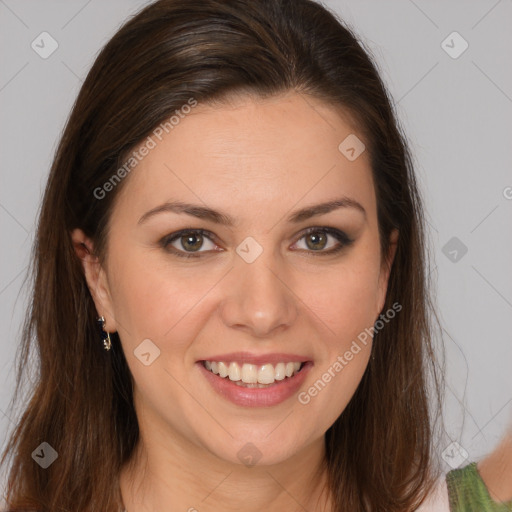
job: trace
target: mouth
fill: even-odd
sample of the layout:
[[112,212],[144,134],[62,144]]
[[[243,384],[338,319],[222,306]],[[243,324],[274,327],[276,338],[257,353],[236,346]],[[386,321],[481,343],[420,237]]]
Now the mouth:
[[275,363],[253,364],[245,363],[217,361],[202,360],[200,363],[206,370],[223,379],[228,380],[238,386],[246,388],[267,388],[292,379],[304,369],[312,361],[282,361]]
[[298,356],[274,355],[267,357],[255,357],[247,355],[242,357],[228,356],[219,357],[214,360],[200,360],[195,363],[207,382],[218,395],[238,406],[264,408],[278,405],[292,398],[304,384],[310,370],[313,366],[313,361],[300,361]]

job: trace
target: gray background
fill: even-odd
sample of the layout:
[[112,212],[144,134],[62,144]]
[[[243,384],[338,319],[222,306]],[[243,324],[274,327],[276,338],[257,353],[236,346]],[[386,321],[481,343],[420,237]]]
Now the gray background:
[[[491,451],[512,421],[512,274],[510,265],[512,252],[512,143],[511,0],[453,1],[400,0],[390,1],[332,0],[324,4],[335,9],[358,34],[376,58],[382,74],[397,104],[398,113],[409,139],[426,205],[433,262],[431,268],[447,354],[447,389],[445,413],[447,441],[458,441],[472,461]],[[100,1],[0,0],[0,136],[1,146],[0,227],[1,231],[0,318],[3,333],[0,339],[0,446],[14,425],[14,413],[7,410],[14,383],[13,366],[21,322],[27,298],[22,289],[40,201],[55,147],[76,94],[95,56],[124,20],[147,2],[131,0]],[[58,49],[44,60],[30,46],[44,30],[58,42]],[[461,39],[446,37],[456,30],[469,45],[466,51],[455,59],[444,50],[457,53],[463,48]],[[453,465],[445,462],[445,471]]]

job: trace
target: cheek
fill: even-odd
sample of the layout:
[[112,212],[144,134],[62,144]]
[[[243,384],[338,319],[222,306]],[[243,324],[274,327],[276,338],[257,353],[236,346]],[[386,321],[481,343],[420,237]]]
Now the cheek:
[[[212,314],[215,307],[214,302],[223,299],[217,295],[223,288],[222,280],[225,270],[207,271],[191,262],[190,266],[172,264],[161,259],[148,256],[147,252],[134,250],[113,262],[112,292],[116,319],[123,340],[132,350],[146,338],[152,339],[158,345],[175,354],[186,349],[208,314]],[[374,249],[360,243],[358,249],[353,251],[341,262],[315,272],[300,270],[290,273],[290,287],[294,292],[289,299],[297,301],[296,308],[304,312],[309,321],[316,324],[316,329],[326,342],[324,351],[341,350],[367,328],[371,326],[375,319],[378,285],[378,260],[374,256]],[[168,346],[171,338],[173,346]]]
[[355,337],[366,328],[373,325],[376,317],[376,311],[378,299],[378,273],[375,262],[360,258],[358,261],[349,262],[323,273],[319,273],[313,277],[302,280],[302,284],[298,285],[299,290],[296,295],[304,298],[304,304],[315,314],[335,340],[340,341]]
[[326,333],[318,350],[320,357],[309,385],[299,397],[299,403],[311,406],[313,410],[322,410],[324,424],[328,427],[334,422],[346,407],[360,383],[371,356],[372,336],[372,327],[375,320],[375,308],[377,288],[377,275],[371,267],[345,267],[320,279],[322,287],[316,288],[318,293],[310,293],[305,305],[316,314],[310,316],[316,323],[318,332]]
[[167,338],[171,337],[177,340],[169,349],[173,350],[180,347],[181,342],[184,346],[188,340],[179,335],[186,325],[190,330],[189,320],[194,316],[194,311],[207,291],[215,284],[215,280],[198,271],[186,272],[170,265],[155,264],[141,252],[125,258],[112,266],[116,269],[112,286],[112,295],[116,319],[119,323],[119,330],[124,340],[135,348],[143,339],[150,338],[159,346]]

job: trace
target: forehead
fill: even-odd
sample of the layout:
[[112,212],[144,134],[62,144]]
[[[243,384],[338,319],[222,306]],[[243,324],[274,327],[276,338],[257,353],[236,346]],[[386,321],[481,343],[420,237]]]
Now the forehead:
[[362,139],[348,117],[340,115],[340,111],[313,98],[293,93],[270,98],[235,97],[226,102],[213,105],[198,104],[174,126],[153,139],[152,149],[144,156],[127,178],[118,204],[120,208],[127,207],[134,213],[154,207],[157,203],[177,199],[200,202],[227,210],[233,209],[237,216],[243,216],[244,211],[251,214],[277,208],[291,209],[295,204],[305,205],[343,195],[356,198],[371,212],[374,200],[373,183],[368,155],[364,152],[352,162],[338,148],[348,136]]

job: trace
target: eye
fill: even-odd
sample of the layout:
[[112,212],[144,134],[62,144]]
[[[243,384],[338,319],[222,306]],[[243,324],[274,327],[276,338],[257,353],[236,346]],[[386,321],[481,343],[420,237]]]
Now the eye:
[[[200,254],[192,254],[195,252],[206,252],[204,251],[199,251],[203,246],[205,240],[209,241],[213,246],[213,251],[215,246],[210,237],[214,236],[205,230],[197,229],[186,229],[170,235],[161,240],[161,245],[167,250],[180,257],[184,257],[188,258],[195,257],[200,257]],[[206,250],[211,250],[212,248],[207,247]]]
[[[323,227],[312,227],[307,230],[305,234],[303,234],[297,243],[304,239],[306,247],[303,249],[315,253],[319,253],[313,255],[327,255],[336,253],[340,251],[344,248],[352,244],[353,240],[348,237],[345,233],[335,228]],[[333,239],[339,243],[334,242],[329,245],[329,238]]]
[[[212,240],[215,236],[208,231],[200,229],[185,229],[164,237],[159,244],[167,251],[179,257],[192,258],[199,258],[203,252],[208,252],[212,250],[217,252],[216,245]],[[333,254],[352,244],[353,240],[348,237],[345,233],[335,228],[323,227],[310,227],[298,240],[306,239],[306,249],[301,249],[312,253],[316,256]],[[338,242],[337,245],[329,245],[329,237]],[[209,248],[203,246],[206,239],[212,246]],[[199,249],[206,249],[202,251]]]

